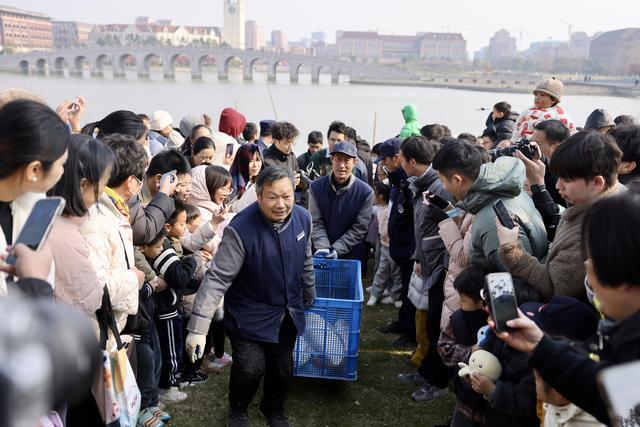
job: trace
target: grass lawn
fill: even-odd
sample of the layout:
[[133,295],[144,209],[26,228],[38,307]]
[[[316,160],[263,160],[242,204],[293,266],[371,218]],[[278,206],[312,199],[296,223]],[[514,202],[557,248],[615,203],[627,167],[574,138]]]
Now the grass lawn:
[[[397,335],[386,335],[375,331],[376,327],[395,319],[396,309],[392,306],[378,305],[374,307],[363,307],[357,381],[347,382],[299,378],[295,377],[285,406],[286,414],[294,426],[420,426],[427,427],[445,423],[452,413],[455,399],[452,394],[428,404],[415,404],[409,397],[414,388],[401,385],[395,378],[397,373],[415,369],[407,363],[412,349],[396,349],[390,344]],[[179,426],[226,426],[229,367],[220,374],[211,376],[206,384],[183,389],[190,396],[184,402],[167,408],[174,418],[170,425]],[[266,422],[259,410],[260,389],[249,411],[252,426],[265,426]]]

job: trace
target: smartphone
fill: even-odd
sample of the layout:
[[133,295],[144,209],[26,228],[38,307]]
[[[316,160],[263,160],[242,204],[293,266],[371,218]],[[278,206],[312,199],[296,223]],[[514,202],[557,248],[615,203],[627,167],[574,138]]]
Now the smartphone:
[[449,204],[446,200],[430,191],[426,191],[424,192],[423,193],[423,199],[430,204],[432,204],[442,210],[446,209],[449,205]]
[[[22,243],[34,250],[38,250],[44,243],[56,218],[61,215],[65,205],[65,199],[58,197],[52,197],[39,200],[34,206],[26,222],[14,244]],[[4,262],[15,266],[16,258],[11,252]]]
[[171,171],[166,173],[162,175],[160,180],[160,184],[161,186],[165,179],[168,179],[170,183],[173,183],[176,178],[176,176],[177,170],[173,170]]
[[237,191],[235,194],[229,196],[225,201],[223,205],[225,206],[225,207],[230,205],[232,203],[238,198],[239,194]]
[[233,153],[234,144],[230,143],[231,144],[227,144],[226,147],[225,155],[226,157],[230,157],[234,154]]
[[604,397],[611,420],[615,420],[614,425],[622,426],[635,425],[634,420],[637,420],[640,415],[640,397],[637,386],[640,379],[640,360],[628,363],[614,366],[601,370],[596,381]]
[[507,228],[512,229],[515,227],[515,224],[511,217],[502,200],[498,200],[492,205],[493,209],[499,220],[502,225]]
[[499,332],[510,331],[506,324],[507,321],[518,318],[518,307],[513,283],[511,274],[507,273],[492,273],[485,276],[485,295],[488,293],[491,315],[495,323],[496,329]]

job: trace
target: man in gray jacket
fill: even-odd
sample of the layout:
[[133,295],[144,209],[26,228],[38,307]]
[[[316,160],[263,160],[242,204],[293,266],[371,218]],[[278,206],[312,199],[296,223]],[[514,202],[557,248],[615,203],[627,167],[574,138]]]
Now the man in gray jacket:
[[247,410],[264,376],[264,393],[260,407],[270,426],[289,426],[282,412],[292,375],[293,353],[296,337],[304,332],[305,324],[304,309],[311,306],[315,298],[315,284],[311,248],[311,219],[308,212],[294,203],[294,190],[293,177],[283,168],[269,167],[261,172],[256,183],[258,201],[237,214],[226,228],[217,253],[198,291],[188,326],[189,334],[186,340],[186,349],[193,362],[202,356],[211,320],[223,296],[225,309],[224,324],[233,349],[233,363],[230,377],[228,426],[249,426]]
[[[422,353],[422,363],[417,373],[398,374],[399,381],[406,383],[422,383],[421,388],[412,394],[412,399],[417,402],[426,402],[431,401],[445,394],[449,381],[448,370],[444,365],[437,349],[440,332],[440,321],[444,299],[445,258],[446,248],[439,234],[438,223],[442,220],[435,216],[423,202],[423,193],[427,191],[446,202],[452,198],[445,190],[435,170],[431,169],[431,163],[439,147],[438,143],[430,142],[420,135],[404,139],[400,147],[401,164],[406,173],[413,178],[410,188],[414,196],[413,202],[415,246],[414,258],[416,262],[416,272],[421,280],[417,281],[423,286],[415,287],[410,285],[409,298],[416,307],[416,338],[418,345],[416,352]],[[428,298],[428,310],[421,303]],[[419,336],[418,331],[426,331],[426,336]]]
[[313,182],[310,188],[309,210],[313,219],[312,241],[316,251],[315,255],[330,258],[337,258],[357,260],[361,261],[364,272],[368,257],[368,248],[365,238],[372,220],[373,191],[366,183],[352,175],[357,157],[357,150],[355,145],[347,141],[335,143],[331,153],[332,173]]

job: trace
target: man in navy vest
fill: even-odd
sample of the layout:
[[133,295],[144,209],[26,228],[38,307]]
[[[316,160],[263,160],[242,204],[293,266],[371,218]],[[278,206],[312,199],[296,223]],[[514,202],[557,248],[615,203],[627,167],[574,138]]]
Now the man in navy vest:
[[368,256],[368,249],[365,239],[372,219],[373,191],[366,183],[352,175],[357,159],[357,150],[356,145],[348,141],[343,141],[335,144],[331,152],[332,173],[315,181],[310,186],[309,208],[313,221],[312,239],[316,257],[321,256],[329,258],[335,258],[359,260],[363,271],[365,270]]
[[304,332],[305,324],[304,309],[311,306],[315,298],[315,290],[311,246],[311,217],[306,210],[294,204],[294,179],[284,168],[270,167],[261,172],[256,181],[257,201],[235,216],[225,230],[217,253],[203,280],[194,303],[191,319],[187,328],[190,332],[186,340],[186,349],[193,361],[201,357],[212,317],[224,295],[224,325],[232,346],[233,356],[229,389],[229,426],[249,426],[247,410],[264,375],[264,394],[260,407],[270,426],[289,426],[282,412],[292,375],[293,353],[296,337]]

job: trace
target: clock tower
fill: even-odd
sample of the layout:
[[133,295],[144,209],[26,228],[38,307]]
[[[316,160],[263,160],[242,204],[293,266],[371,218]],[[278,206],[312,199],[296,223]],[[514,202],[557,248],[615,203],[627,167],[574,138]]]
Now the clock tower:
[[234,48],[243,49],[245,48],[245,0],[223,0],[224,13],[224,41]]

